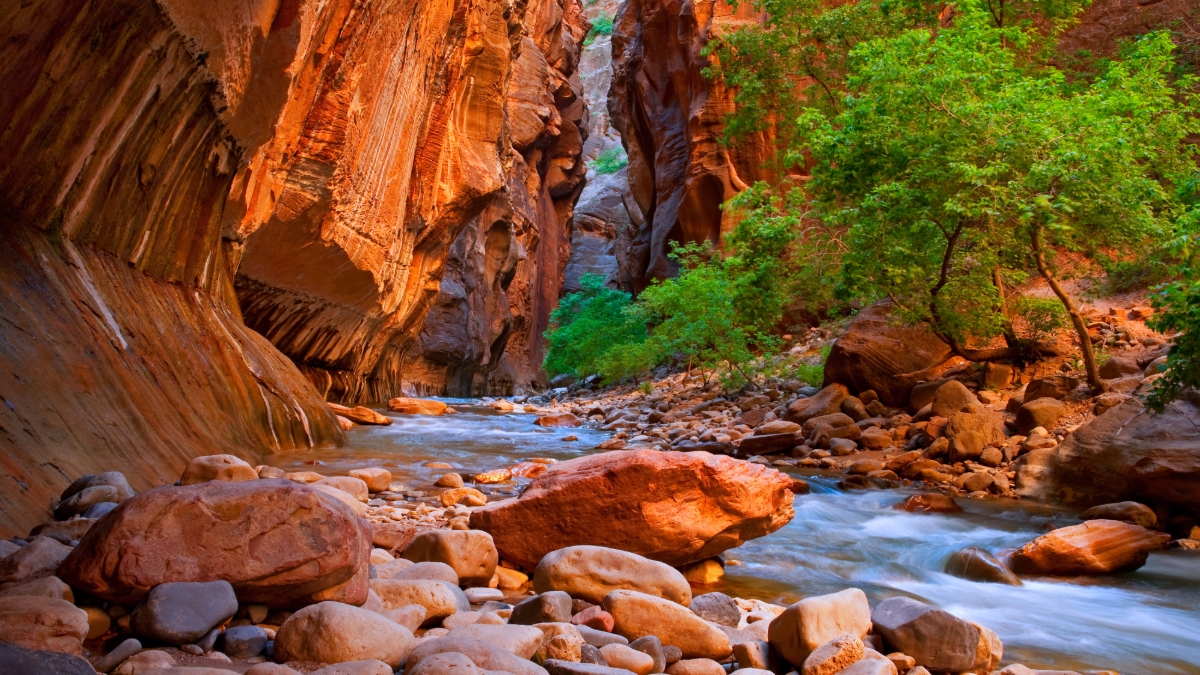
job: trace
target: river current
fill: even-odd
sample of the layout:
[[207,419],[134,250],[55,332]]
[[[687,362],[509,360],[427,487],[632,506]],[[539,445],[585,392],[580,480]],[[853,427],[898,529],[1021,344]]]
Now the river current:
[[[784,604],[854,586],[865,591],[873,604],[892,595],[909,595],[991,628],[1004,641],[1004,664],[1019,662],[1031,667],[1084,670],[1111,669],[1125,675],[1200,675],[1200,557],[1176,551],[1153,553],[1147,565],[1134,573],[1098,578],[1026,578],[1022,587],[966,581],[940,572],[950,554],[969,545],[996,552],[1018,547],[1054,527],[1076,523],[1077,512],[1008,501],[958,499],[965,511],[951,515],[912,514],[891,508],[913,491],[903,490],[838,490],[835,475],[786,469],[810,482],[811,493],[795,499],[795,518],[781,530],[725,553],[729,561],[723,585],[704,588]],[[449,464],[462,473],[481,473],[536,456],[564,460],[587,454],[609,434],[589,429],[541,429],[530,415],[502,415],[464,400],[448,400],[461,414],[441,417],[393,416],[394,424],[384,427],[359,426],[350,431],[348,447],[271,456],[269,463],[287,470],[315,470],[331,476],[366,466],[383,466],[415,489],[426,490],[447,469],[423,466],[431,461]],[[501,487],[495,494],[513,493]]]

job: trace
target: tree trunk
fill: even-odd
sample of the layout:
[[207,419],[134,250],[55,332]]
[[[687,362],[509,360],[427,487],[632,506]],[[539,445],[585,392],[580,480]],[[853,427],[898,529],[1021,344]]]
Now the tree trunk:
[[1098,394],[1107,391],[1107,387],[1099,375],[1091,339],[1087,329],[1087,324],[1071,297],[1066,293],[1046,263],[1044,251],[1040,238],[1040,228],[1035,226],[1031,231],[1031,242],[1037,268],[1042,277],[1046,279],[1052,290],[1066,309],[1080,341],[1080,350],[1083,358],[1087,380],[1094,394]]
[[1002,323],[1003,332],[1007,346],[1015,348],[1021,347],[1015,332],[1012,321],[1012,314],[1006,299],[1005,286],[998,264],[992,271],[992,281],[998,293],[1000,305],[1001,314],[1003,318]]

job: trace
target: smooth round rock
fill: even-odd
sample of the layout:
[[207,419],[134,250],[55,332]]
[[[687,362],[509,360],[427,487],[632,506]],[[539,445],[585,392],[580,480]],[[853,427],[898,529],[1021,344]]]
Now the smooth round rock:
[[349,470],[348,476],[363,481],[366,485],[368,489],[371,493],[386,491],[389,487],[392,480],[392,475],[390,471],[381,467],[369,467],[369,468]]
[[433,530],[418,534],[404,551],[403,558],[417,563],[426,562],[440,562],[448,565],[456,572],[460,584],[467,586],[486,586],[495,574],[499,558],[492,536],[486,532],[475,530],[458,531],[448,530]]
[[723,659],[732,653],[732,646],[726,634],[694,614],[687,608],[667,600],[634,591],[619,590],[608,593],[601,606],[614,617],[614,632],[633,640],[650,634],[658,637],[663,643],[675,645],[681,649],[684,658],[711,658],[715,660]]
[[464,590],[464,594],[472,604],[482,604],[489,601],[503,601],[505,596],[503,592],[497,589],[482,587],[469,588]]
[[420,605],[426,609],[426,624],[432,624],[458,611],[470,611],[470,605],[460,589],[443,581],[396,579],[372,579],[369,586],[382,600],[385,611],[415,604]]
[[60,652],[77,656],[82,653],[82,643],[89,631],[88,614],[65,600],[43,597],[16,596],[0,598],[0,633],[5,641],[29,650]]
[[197,457],[190,462],[184,471],[179,484],[184,486],[197,484],[215,480],[234,482],[257,480],[259,477],[253,466],[238,457],[227,454],[219,454],[207,456]]
[[552,552],[543,557],[533,575],[534,592],[563,591],[573,596],[593,603],[600,603],[608,593],[614,590],[632,590],[664,598],[685,606],[690,603],[692,596],[690,585],[682,573],[670,566],[633,553],[605,547],[581,545],[563,548]]
[[115,670],[113,675],[141,675],[159,669],[173,669],[178,663],[168,654],[162,651],[152,650],[147,650],[128,658]]
[[599,649],[604,657],[608,666],[631,671],[638,675],[650,675],[654,668],[654,660],[651,656],[622,645],[610,644]]
[[356,607],[337,602],[323,602],[301,609],[288,618],[279,629],[274,640],[274,659],[285,663],[290,660],[335,663],[378,659],[394,668],[403,662],[418,642],[407,629],[381,615]]
[[668,667],[666,671],[667,675],[726,675],[726,672],[719,662],[709,659],[681,659]]
[[363,480],[349,476],[335,476],[322,479],[312,484],[316,486],[323,485],[338,489],[350,495],[355,499],[363,503],[367,502],[369,498],[369,491],[367,485]]
[[215,627],[232,617],[237,612],[238,604],[233,587],[226,581],[207,582],[177,582],[162,584],[153,588],[133,612],[131,626],[138,635],[172,645],[181,645],[196,642]]
[[690,606],[691,611],[704,620],[734,628],[738,628],[741,618],[741,614],[735,601],[728,595],[717,592],[713,592],[694,597]]
[[248,625],[228,628],[223,632],[222,637],[224,644],[222,651],[232,658],[238,659],[255,657],[263,652],[270,638],[266,630],[258,626]]

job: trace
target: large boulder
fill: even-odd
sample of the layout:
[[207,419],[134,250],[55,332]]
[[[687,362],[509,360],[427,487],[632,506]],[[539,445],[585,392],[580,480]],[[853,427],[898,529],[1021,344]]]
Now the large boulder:
[[1046,500],[1060,500],[1085,507],[1127,499],[1153,498],[1179,504],[1195,511],[1200,508],[1200,434],[1200,393],[1189,391],[1158,415],[1145,410],[1139,400],[1133,398],[1109,410],[1074,432],[1061,444],[1053,449],[1031,453],[1018,464],[1017,492],[1021,495]]
[[768,642],[777,653],[795,666],[802,667],[805,661],[814,650],[835,638],[849,636],[863,639],[871,629],[871,610],[865,594],[860,589],[847,589],[837,593],[804,599],[792,605],[770,622],[768,630]]
[[1113,520],[1090,520],[1079,525],[1057,529],[1030,542],[1014,553],[1012,560],[1013,570],[1020,574],[1095,575],[1133,571],[1144,565],[1150,552],[1165,547],[1169,540],[1169,535],[1152,531],[1137,525]]
[[847,330],[833,345],[824,368],[824,384],[841,383],[858,392],[874,390],[882,402],[892,407],[904,407],[908,402],[909,394],[916,383],[933,378],[940,371],[940,367],[951,355],[950,348],[925,327],[904,325],[891,316],[893,305],[888,299],[862,309]]
[[565,546],[596,545],[627,551],[674,566],[699,561],[779,529],[793,518],[791,479],[772,468],[706,452],[661,452],[654,449],[602,453],[558,463],[534,480],[521,497],[474,510],[470,520],[471,527],[491,533],[501,557],[532,570],[546,554]]
[[82,643],[89,630],[88,614],[65,600],[42,597],[17,596],[0,598],[0,633],[5,641],[30,650],[61,652],[78,656],[82,650]]
[[803,425],[813,418],[836,414],[841,412],[841,405],[849,395],[849,391],[845,385],[836,382],[828,385],[812,396],[798,399],[790,403],[785,414],[785,420]]
[[[934,672],[948,671],[953,672],[975,671],[977,665],[987,665],[991,653],[984,659],[979,658],[981,640],[987,639],[975,625],[940,609],[907,597],[892,597],[881,602],[870,616],[876,633],[882,637],[891,650],[902,652],[915,659],[916,664]],[[991,672],[989,668],[981,672]]]
[[416,563],[427,562],[439,562],[450,566],[457,575],[459,583],[469,586],[487,585],[494,575],[498,560],[498,555],[492,536],[485,532],[474,530],[459,531],[451,530],[434,530],[418,534],[403,553],[403,558]]
[[1066,406],[1058,400],[1048,397],[1044,397],[1026,402],[1019,408],[1016,414],[1016,421],[1018,432],[1027,436],[1034,428],[1042,427],[1048,430],[1054,428],[1056,422],[1066,411]]
[[438,416],[444,414],[448,406],[440,401],[402,397],[389,399],[387,407],[389,411],[405,414],[425,415]]
[[682,658],[705,658],[720,660],[732,654],[732,646],[727,634],[701,618],[683,606],[665,599],[634,591],[616,590],[605,597],[602,606],[614,619],[614,632],[630,640],[634,640],[646,636],[655,636],[664,644],[678,647],[682,652]]
[[191,486],[154,488],[126,501],[92,527],[60,567],[59,576],[74,588],[120,604],[133,604],[156,585],[171,582],[229,581],[242,603],[261,603],[276,607],[301,606],[317,599],[336,599],[356,605],[366,601],[371,537],[369,523],[357,517],[349,507],[310,488],[280,478],[240,482],[215,481]]
[[418,642],[407,629],[377,613],[338,602],[322,602],[304,608],[291,615],[279,628],[274,643],[274,657],[279,661],[314,661],[326,663],[339,663],[373,659],[381,661],[394,668],[405,660]]
[[49,537],[36,537],[28,544],[15,552],[0,560],[0,584],[21,583],[45,577],[54,576],[61,565],[71,553],[71,548]]
[[573,597],[599,604],[610,591],[623,589],[639,591],[651,595],[662,597],[685,606],[690,603],[692,595],[689,583],[679,571],[668,565],[629,552],[598,546],[572,546],[552,552],[542,558],[533,575],[534,592],[565,591]]

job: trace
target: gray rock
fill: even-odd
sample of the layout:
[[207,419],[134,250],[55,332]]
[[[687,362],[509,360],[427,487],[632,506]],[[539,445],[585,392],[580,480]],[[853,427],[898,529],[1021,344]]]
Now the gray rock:
[[735,628],[740,624],[740,614],[736,602],[728,595],[717,592],[713,592],[694,597],[689,607],[697,616],[711,622]]
[[605,666],[607,663],[603,655],[598,648],[590,644],[584,644],[581,648],[581,663]]
[[989,552],[973,547],[952,553],[944,568],[945,573],[968,580],[1019,586],[1023,585],[1020,579]]
[[672,665],[682,659],[682,651],[679,647],[672,645],[665,645],[663,648],[665,660],[668,666]]
[[172,645],[195,643],[216,626],[233,616],[237,611],[238,603],[232,586],[226,581],[207,582],[175,582],[162,584],[153,588],[133,612],[131,626],[137,634]]
[[619,635],[598,630],[582,625],[577,625],[576,628],[587,644],[598,648],[608,644],[615,644],[628,645],[629,641],[625,638]]
[[884,639],[889,648],[902,652],[914,658],[917,664],[934,671],[964,672],[974,667],[980,640],[980,631],[970,623],[932,606],[907,597],[892,597],[881,602],[872,613],[871,617],[875,633]]
[[495,601],[486,601],[481,607],[479,611],[484,613],[509,609],[513,609],[513,606],[507,603]]
[[585,663],[579,663],[552,659],[545,662],[543,666],[550,675],[634,675],[633,671],[605,666]]
[[226,629],[222,635],[224,643],[222,651],[232,658],[250,658],[261,654],[269,640],[269,636],[265,629],[252,625],[234,627]]
[[101,502],[88,507],[83,513],[83,518],[90,519],[97,519],[105,515],[115,509],[119,505],[112,502]]
[[[196,646],[204,652],[214,651],[217,640],[221,632],[219,628],[213,628],[200,639],[196,642]],[[283,625],[281,621],[279,625]]]
[[650,656],[654,659],[654,666],[651,673],[664,673],[667,665],[662,643],[656,636],[651,635],[639,638],[630,642],[628,646],[632,649],[641,652]]
[[95,675],[95,671],[85,659],[54,651],[39,651],[22,648],[7,642],[0,642],[0,673],[16,675]]
[[520,603],[513,608],[509,623],[520,625],[531,625],[550,622],[561,623],[568,623],[572,615],[572,599],[568,593],[561,591],[552,591],[533,596]]
[[142,649],[141,644],[137,639],[127,639],[122,642],[105,656],[94,664],[95,670],[100,673],[108,673],[114,670],[119,666],[127,659],[139,653]]

